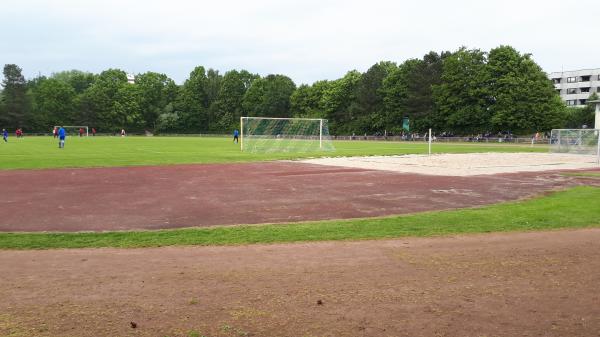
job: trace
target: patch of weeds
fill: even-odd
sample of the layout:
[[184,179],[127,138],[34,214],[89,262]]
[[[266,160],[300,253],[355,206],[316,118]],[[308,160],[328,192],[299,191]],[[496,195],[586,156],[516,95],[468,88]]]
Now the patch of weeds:
[[187,337],[201,337],[201,335],[199,331],[195,330],[190,330],[187,335],[189,336]]
[[234,329],[236,334],[241,337],[246,337],[250,335],[249,333],[240,329],[236,329],[238,328]]

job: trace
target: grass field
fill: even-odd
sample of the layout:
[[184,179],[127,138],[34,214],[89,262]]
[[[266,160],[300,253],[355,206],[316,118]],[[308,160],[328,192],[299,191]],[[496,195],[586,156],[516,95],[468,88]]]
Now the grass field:
[[230,245],[309,241],[374,239],[404,237],[409,236],[428,236],[511,231],[546,230],[562,228],[600,227],[600,188],[586,186],[558,192],[529,200],[499,204],[479,208],[421,213],[410,215],[377,218],[325,221],[271,225],[222,227],[203,229],[196,228],[171,230],[91,233],[0,233],[0,249],[31,249],[109,247],[121,247],[125,248],[166,246],[171,245]]
[[[329,156],[399,155],[404,154],[421,154],[427,152],[427,144],[423,142],[334,141],[335,152],[290,153],[264,154],[240,152],[239,145],[233,144],[229,138],[190,137],[110,137],[68,138],[65,149],[59,149],[56,140],[50,137],[27,137],[22,139],[11,138],[8,143],[0,143],[0,169],[31,169],[73,167],[99,167],[145,165],[160,165],[179,164],[243,162]],[[508,152],[548,152],[547,146],[514,145],[493,143],[437,143],[432,146],[434,153]]]
[[579,177],[596,179],[600,179],[600,172],[579,172],[575,173],[563,173],[563,175],[568,176]]

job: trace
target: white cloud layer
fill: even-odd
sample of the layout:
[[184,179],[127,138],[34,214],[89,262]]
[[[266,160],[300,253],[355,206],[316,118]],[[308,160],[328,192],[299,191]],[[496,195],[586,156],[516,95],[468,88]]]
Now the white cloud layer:
[[351,69],[366,70],[370,65],[383,60],[401,62],[409,58],[417,58],[430,51],[455,50],[461,46],[486,50],[502,44],[510,44],[522,52],[532,53],[535,60],[548,72],[553,71],[599,67],[600,44],[595,42],[600,34],[600,26],[595,23],[596,1],[458,0],[454,1],[322,0],[285,1],[265,0],[244,1],[230,0],[215,1],[157,0],[1,0],[0,5],[0,64],[15,63],[22,67],[27,77],[71,69],[77,69],[97,72],[110,68],[120,68],[130,72],[156,71],[165,73],[181,84],[195,66],[202,65],[223,71],[242,68],[265,75],[271,73],[284,73],[298,83],[311,83],[317,80],[338,78]]

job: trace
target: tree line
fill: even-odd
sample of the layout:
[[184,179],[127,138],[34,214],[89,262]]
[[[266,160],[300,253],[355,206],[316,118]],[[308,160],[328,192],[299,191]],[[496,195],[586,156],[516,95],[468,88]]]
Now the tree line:
[[183,84],[179,85],[163,73],[149,72],[136,75],[134,84],[129,84],[124,70],[109,69],[98,74],[72,70],[26,80],[16,64],[5,64],[0,95],[0,126],[11,129],[22,128],[29,132],[48,132],[52,125],[87,125],[101,132],[113,132],[122,128],[132,131],[149,131],[159,133],[227,133],[238,127],[240,116],[327,118],[331,135],[403,133],[403,118],[410,119],[410,132],[422,132],[429,128],[452,135],[506,132],[523,134],[563,127],[577,127],[593,119],[592,109],[570,109],[565,106],[541,67],[534,62],[529,54],[523,54],[509,46],[500,46],[487,52],[477,49],[461,48],[453,52],[431,52],[418,59],[410,59],[400,64],[379,61],[363,73],[353,70],[336,80],[324,80],[298,86],[287,76],[278,74],[263,77],[245,70],[231,70],[224,73],[199,66],[193,70]]

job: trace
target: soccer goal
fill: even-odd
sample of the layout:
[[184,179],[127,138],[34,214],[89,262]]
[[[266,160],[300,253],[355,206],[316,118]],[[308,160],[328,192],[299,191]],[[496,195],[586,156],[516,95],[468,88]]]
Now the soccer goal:
[[[79,135],[80,129],[84,129],[84,133],[82,135],[88,136],[88,126],[62,126],[65,130],[67,132],[67,136],[75,136]],[[54,128],[58,130],[61,126],[54,126]]]
[[551,131],[550,146],[550,151],[556,153],[569,153],[593,155],[597,156],[597,160],[600,161],[600,129],[554,129]]
[[331,140],[326,119],[292,118],[243,117],[240,118],[240,147],[242,151],[251,152],[303,152],[334,151],[335,149]]

